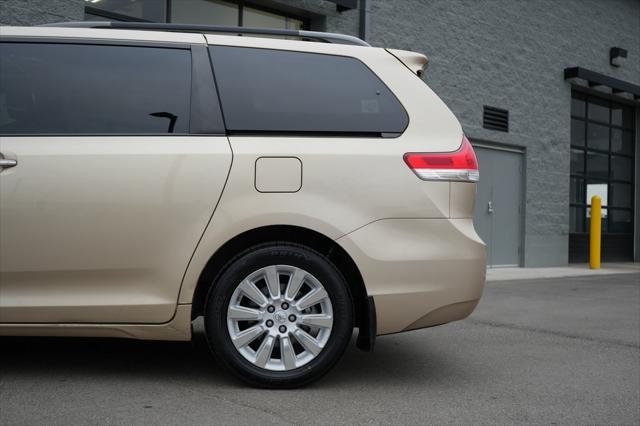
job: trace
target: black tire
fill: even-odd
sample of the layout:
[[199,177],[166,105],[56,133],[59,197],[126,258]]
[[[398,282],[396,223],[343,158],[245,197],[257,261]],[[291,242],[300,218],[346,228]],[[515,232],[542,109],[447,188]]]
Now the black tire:
[[[240,379],[253,386],[267,388],[292,388],[306,385],[318,379],[328,372],[342,356],[353,333],[353,304],[348,285],[340,272],[329,259],[316,251],[301,245],[283,242],[255,246],[241,253],[225,265],[213,283],[208,295],[205,310],[205,326],[208,343],[215,356],[232,372]],[[270,265],[288,265],[303,269],[319,280],[329,296],[333,312],[333,323],[329,339],[320,353],[308,363],[298,368],[286,371],[274,371],[258,367],[248,360],[237,350],[232,341],[227,326],[227,310],[233,293],[242,280],[255,271]]]

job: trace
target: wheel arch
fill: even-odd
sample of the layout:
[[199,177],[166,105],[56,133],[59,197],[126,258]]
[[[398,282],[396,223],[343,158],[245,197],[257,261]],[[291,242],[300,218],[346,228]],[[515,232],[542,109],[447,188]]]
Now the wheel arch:
[[[371,335],[371,327],[374,327],[374,337],[375,335],[375,322],[371,325],[372,305],[372,298],[368,297],[364,281],[359,269],[351,257],[344,248],[328,237],[316,231],[303,227],[287,225],[271,225],[248,230],[227,241],[210,257],[200,275],[193,295],[191,316],[192,320],[203,314],[207,295],[221,269],[233,256],[246,249],[257,244],[272,242],[289,242],[303,245],[315,250],[329,258],[343,274],[349,286],[354,301],[355,325],[362,331],[367,330],[367,335]],[[365,345],[364,349],[370,349],[374,343]]]

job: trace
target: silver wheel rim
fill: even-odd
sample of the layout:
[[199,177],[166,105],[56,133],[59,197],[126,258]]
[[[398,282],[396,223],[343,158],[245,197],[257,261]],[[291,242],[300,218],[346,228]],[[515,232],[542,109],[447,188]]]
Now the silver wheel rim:
[[322,351],[329,340],[333,323],[333,314],[331,301],[323,285],[312,275],[303,269],[286,265],[272,265],[260,269],[252,273],[239,283],[231,297],[227,311],[227,325],[230,337],[235,347],[244,358],[256,366],[270,371],[286,371],[301,367],[316,358]]

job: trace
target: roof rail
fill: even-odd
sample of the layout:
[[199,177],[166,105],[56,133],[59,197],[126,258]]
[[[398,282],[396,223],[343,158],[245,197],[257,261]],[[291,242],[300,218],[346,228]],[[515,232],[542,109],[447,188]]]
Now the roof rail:
[[60,27],[95,28],[166,31],[183,32],[213,33],[248,34],[271,35],[298,37],[332,43],[365,46],[370,46],[368,43],[356,37],[342,34],[310,31],[261,28],[239,27],[205,25],[166,23],[138,22],[100,21],[73,21],[47,24],[41,26]]

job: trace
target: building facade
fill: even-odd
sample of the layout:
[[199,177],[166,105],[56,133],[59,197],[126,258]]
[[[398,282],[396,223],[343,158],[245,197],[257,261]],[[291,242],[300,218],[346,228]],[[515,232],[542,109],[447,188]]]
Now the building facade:
[[31,25],[74,20],[125,20],[304,29],[344,33],[359,36],[373,45],[426,53],[430,61],[424,80],[455,112],[479,156],[481,175],[476,207],[476,228],[487,244],[490,265],[551,266],[588,260],[589,199],[595,194],[603,198],[603,261],[640,261],[640,157],[638,144],[640,124],[640,0],[331,0],[3,0],[0,4],[0,25]]

